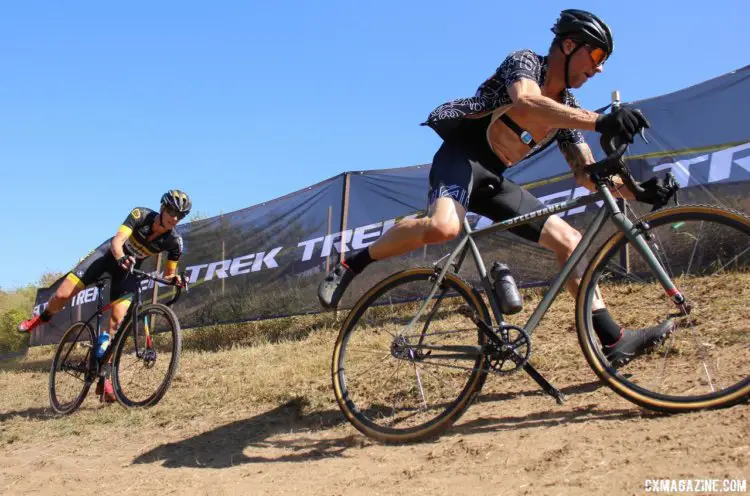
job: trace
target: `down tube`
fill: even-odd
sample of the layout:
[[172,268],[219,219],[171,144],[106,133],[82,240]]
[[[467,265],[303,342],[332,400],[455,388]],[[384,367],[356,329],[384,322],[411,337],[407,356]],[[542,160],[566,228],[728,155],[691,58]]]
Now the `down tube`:
[[575,267],[581,260],[585,252],[591,244],[594,238],[599,232],[609,214],[609,210],[606,206],[602,206],[576,248],[566,262],[541,301],[527,322],[524,328],[529,335],[532,334],[549,307],[560,291]]

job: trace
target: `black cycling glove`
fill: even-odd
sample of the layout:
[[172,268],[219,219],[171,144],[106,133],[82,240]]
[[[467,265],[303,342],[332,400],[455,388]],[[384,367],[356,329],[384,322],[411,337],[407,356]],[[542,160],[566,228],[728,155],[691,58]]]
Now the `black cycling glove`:
[[621,142],[632,143],[635,135],[643,128],[649,128],[650,124],[639,110],[626,107],[622,107],[609,113],[601,114],[597,119],[595,126],[595,130],[599,133],[609,138],[615,137]]

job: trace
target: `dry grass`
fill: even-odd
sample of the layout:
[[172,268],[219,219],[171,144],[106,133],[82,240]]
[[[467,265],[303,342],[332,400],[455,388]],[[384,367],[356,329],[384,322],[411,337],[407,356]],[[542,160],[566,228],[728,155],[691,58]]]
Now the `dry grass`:
[[[114,429],[127,438],[129,431],[137,428],[198,431],[207,423],[225,423],[284,405],[293,405],[298,416],[305,418],[304,428],[343,422],[331,390],[330,362],[332,350],[340,325],[331,314],[320,314],[186,331],[180,368],[171,388],[161,403],[151,409],[127,410],[117,407],[102,407],[91,392],[80,410],[71,416],[57,418],[48,407],[47,386],[49,365],[54,350],[52,346],[31,348],[26,357],[0,364],[0,446],[32,439],[53,439],[80,435],[84,431],[88,442],[100,442]],[[587,378],[594,379],[581,354],[575,334],[574,301],[566,292],[557,299],[534,334],[532,363],[552,382],[557,378],[583,373]],[[482,393],[490,395],[507,389],[509,381],[537,388],[524,373],[509,378],[490,376]],[[542,296],[542,289],[524,290],[525,309],[510,319],[512,324],[523,325]],[[620,285],[617,293],[608,296],[614,304],[621,298],[631,299],[636,296],[629,285]],[[733,282],[733,287],[749,287],[746,276]]]
[[[320,314],[186,331],[179,371],[166,397],[152,409],[129,410],[101,406],[91,391],[79,411],[68,417],[56,417],[48,407],[48,370],[54,350],[54,346],[32,347],[26,357],[0,363],[0,445],[32,439],[52,439],[88,433],[90,442],[102,441],[113,428],[127,435],[127,430],[144,427],[169,430],[198,428],[208,420],[213,423],[231,420],[291,402],[313,424],[330,424],[342,421],[332,393],[330,374],[331,353],[340,325],[331,314]],[[562,294],[539,329],[534,344],[539,347],[533,361],[545,372],[582,365],[581,359],[570,361],[579,352],[573,333],[572,298]],[[539,290],[528,290],[526,309],[513,320],[519,324],[526,319],[539,295]],[[490,378],[485,388],[502,387],[502,379]]]
[[[144,427],[178,429],[209,419],[220,421],[293,400],[302,401],[308,410],[330,409],[333,405],[330,393],[330,352],[336,331],[327,323],[333,320],[328,316],[321,316],[316,323],[312,317],[298,317],[241,326],[229,326],[225,329],[216,329],[212,338],[207,338],[209,331],[187,331],[180,369],[167,396],[154,408],[139,410],[126,410],[119,408],[102,408],[91,391],[81,409],[72,416],[56,418],[48,407],[47,388],[48,370],[55,347],[32,348],[26,357],[3,363],[0,368],[0,391],[2,406],[0,410],[0,445],[32,438],[54,438],[98,431]],[[204,351],[197,349],[204,342],[208,349],[220,351]],[[241,339],[236,339],[242,330]]]

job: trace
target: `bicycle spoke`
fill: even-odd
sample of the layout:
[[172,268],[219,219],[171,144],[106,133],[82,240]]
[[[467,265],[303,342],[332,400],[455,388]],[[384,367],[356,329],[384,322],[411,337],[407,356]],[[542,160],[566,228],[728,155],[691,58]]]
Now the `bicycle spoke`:
[[414,369],[420,393],[422,399],[422,403],[425,409],[427,409],[427,401],[425,396],[424,389],[422,383],[421,377],[418,370],[415,362],[413,362]]
[[57,347],[53,361],[53,366],[50,373],[50,399],[53,410],[58,413],[69,414],[76,410],[83,400],[91,383],[89,379],[90,375],[89,365],[92,351],[93,331],[85,323],[75,323],[64,333]]
[[[384,353],[384,350],[379,348],[378,349],[372,348],[349,347],[346,349],[350,352],[354,351],[355,352],[374,354],[380,354]],[[390,352],[388,351],[386,356],[390,356]]]
[[404,362],[400,361],[399,360],[398,364],[393,372],[380,386],[378,389],[381,390],[397,375],[402,366]]
[[408,275],[399,280],[384,281],[384,289],[372,292],[367,305],[347,325],[337,343],[340,347],[334,367],[334,385],[339,391],[336,396],[341,406],[351,412],[347,418],[366,424],[370,432],[406,433],[407,437],[419,436],[422,428],[426,429],[438,419],[442,422],[452,419],[446,410],[467,408],[469,402],[456,402],[457,397],[474,392],[467,384],[482,385],[476,376],[487,372],[460,364],[474,365],[477,358],[468,352],[483,349],[485,338],[470,319],[455,310],[470,303],[481,319],[488,319],[487,312],[477,312],[471,288],[455,282],[454,275],[446,275],[439,290],[435,283],[433,270],[416,269],[416,277]]
[[[351,375],[351,376],[347,373],[348,378],[351,380],[358,378],[361,376],[370,372],[381,366],[381,364],[391,356],[390,352],[382,356],[381,360],[370,367],[366,371],[358,372],[357,375]],[[342,367],[341,370],[348,370]]]
[[[698,340],[696,336],[695,329],[692,320],[688,316],[688,324],[693,342],[696,347],[701,355],[702,363],[708,382],[712,392],[716,391],[713,382],[711,378],[711,373],[708,369],[708,359],[706,349]],[[718,376],[718,372],[714,375]],[[720,389],[722,387],[719,385]]]
[[136,321],[132,321],[122,332],[126,333],[119,344],[115,370],[118,378],[116,386],[119,395],[126,406],[146,406],[158,402],[166,391],[175,370],[173,366],[179,358],[179,337],[173,315],[170,320],[170,311],[159,304],[148,307],[145,311],[140,312]]
[[424,366],[431,366],[435,367],[452,369],[457,370],[462,370],[471,372],[486,371],[492,372],[492,369],[488,370],[484,367],[480,368],[474,367],[464,367],[430,360],[426,359],[419,362]]
[[70,371],[64,370],[65,374],[70,376],[82,382],[86,381],[84,380],[86,379],[81,377],[81,373],[75,374],[70,372]]
[[[659,392],[663,391],[663,386],[665,374],[667,367],[667,359],[669,355],[670,349],[673,347],[676,340],[676,332],[673,332],[671,336],[668,338],[670,343],[666,348],[664,355],[660,360],[660,364],[661,372],[659,376],[661,378],[661,382],[659,384],[653,383],[650,387],[656,391]],[[658,377],[653,380],[658,380]]]
[[718,276],[720,272],[724,272],[725,269],[731,264],[736,262],[739,258],[741,256],[748,252],[750,250],[750,246],[744,250],[739,254],[731,259],[730,260],[730,261],[723,265],[714,275]]
[[646,283],[646,280],[643,279],[636,274],[631,272],[628,272],[626,268],[622,267],[619,263],[615,262],[610,262],[606,267],[607,270],[617,275],[622,279],[637,283]]
[[[674,328],[666,339],[658,342],[655,333],[652,341],[644,341],[644,348],[627,361],[601,371],[601,375],[619,383],[615,390],[636,403],[659,410],[680,411],[718,406],[741,400],[748,389],[749,374],[746,350],[750,349],[750,270],[750,219],[733,212],[726,212],[714,207],[680,207],[672,212],[647,220],[649,252],[635,250],[630,262],[632,274],[627,275],[618,262],[621,246],[605,245],[607,252],[598,255],[598,279],[590,278],[584,291],[590,305],[597,286],[614,320],[628,329],[651,331],[655,325],[662,325],[667,317],[673,319]],[[644,257],[650,252],[687,301],[676,307],[673,298],[666,298],[659,278],[649,276],[651,262]],[[599,338],[586,320],[590,343],[597,343]],[[638,273],[639,283],[631,275]],[[597,350],[599,361],[604,359]]]
[[701,222],[698,234],[696,235],[691,254],[686,271],[687,275],[691,273],[690,270],[692,266],[699,242],[701,238],[701,233],[703,229],[704,224],[705,223]]

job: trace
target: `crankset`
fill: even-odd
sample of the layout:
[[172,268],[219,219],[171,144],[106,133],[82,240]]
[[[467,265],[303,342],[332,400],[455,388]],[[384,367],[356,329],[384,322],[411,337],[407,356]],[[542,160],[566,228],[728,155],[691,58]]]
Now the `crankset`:
[[502,341],[502,345],[489,340],[486,346],[486,356],[487,364],[494,373],[502,375],[506,375],[513,374],[523,369],[530,359],[532,352],[531,341],[529,336],[523,328],[512,325],[505,324],[495,331]]
[[[513,326],[504,326],[522,331],[522,333],[514,333],[516,337],[513,341],[517,341],[519,345],[523,344],[523,335],[528,343],[528,354],[524,355],[515,352],[511,346],[510,349],[503,350],[503,345],[507,346],[511,342],[507,339],[503,340],[490,325],[483,321],[477,313],[466,304],[458,309],[459,313],[471,319],[488,338],[490,343],[499,348],[500,352],[504,353],[510,358],[510,351],[517,361],[520,355],[519,367],[513,366],[513,371],[521,368],[535,380],[546,393],[553,397],[561,406],[564,403],[565,397],[563,393],[548,382],[529,362],[531,351],[530,338],[524,330]],[[518,347],[522,350],[527,349],[522,346]],[[502,358],[502,354],[496,358]],[[495,371],[494,366],[491,370]],[[514,364],[516,362],[511,359]]]

